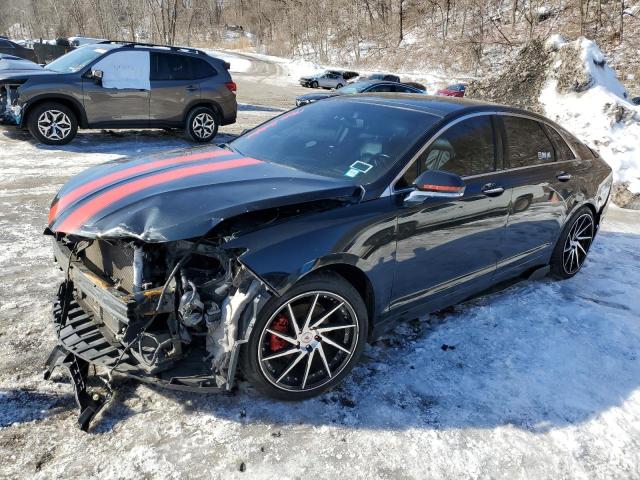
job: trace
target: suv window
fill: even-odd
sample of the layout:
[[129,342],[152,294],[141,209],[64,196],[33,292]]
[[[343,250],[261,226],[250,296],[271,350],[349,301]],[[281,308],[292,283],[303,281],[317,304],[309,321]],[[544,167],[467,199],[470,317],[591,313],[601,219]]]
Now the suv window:
[[378,85],[374,86],[367,90],[365,91],[368,92],[391,92],[395,91],[393,85],[390,85],[385,84],[381,85]]
[[506,141],[507,149],[510,161],[510,168],[514,168],[523,167],[548,163],[556,161],[553,146],[540,124],[536,121],[522,117],[510,116],[502,116],[504,126],[506,135]]
[[203,59],[188,57],[188,58],[192,65],[193,78],[197,79],[201,79],[211,77],[217,75],[217,71],[207,62]]
[[575,157],[571,149],[565,141],[561,136],[553,127],[547,126],[547,131],[556,149],[556,158],[558,161],[571,160],[575,158]]
[[3,48],[15,48],[13,44],[10,42],[9,41],[0,39],[0,47]]
[[475,117],[459,122],[448,129],[433,142],[430,146],[405,173],[396,185],[396,189],[406,188],[412,184],[418,174],[426,170],[442,170],[462,176],[469,176],[492,172],[496,167],[496,158],[493,128],[490,115]]
[[191,69],[190,57],[174,54],[151,52],[151,80],[190,80],[194,78]]

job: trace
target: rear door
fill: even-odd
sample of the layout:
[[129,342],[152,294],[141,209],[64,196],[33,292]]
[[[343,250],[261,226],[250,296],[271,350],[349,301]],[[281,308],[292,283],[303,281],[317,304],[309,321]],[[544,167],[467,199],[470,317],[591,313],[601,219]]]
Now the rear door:
[[504,253],[498,264],[499,268],[505,270],[522,270],[548,256],[555,245],[568,210],[568,204],[576,194],[577,178],[574,171],[576,162],[571,150],[557,132],[534,119],[515,115],[500,114],[500,118],[507,170],[504,183],[509,190],[511,201],[506,231]]
[[[392,296],[392,309],[403,313],[428,304],[430,308],[438,308],[467,295],[470,291],[485,288],[493,276],[501,251],[510,197],[502,191],[501,149],[497,147],[495,123],[490,115],[484,114],[463,120],[453,125],[436,138],[409,168],[395,186],[395,200],[398,204],[396,268]],[[463,176],[466,186],[464,196],[457,199],[431,198],[418,205],[405,205],[403,199],[416,176],[426,169],[443,170]]]
[[90,70],[83,77],[83,90],[84,106],[88,121],[91,126],[108,125],[148,126],[149,116],[149,51],[128,49],[116,51],[103,57],[91,66],[91,70],[99,70],[103,72],[102,82],[97,82],[90,77]]
[[200,98],[200,81],[196,78],[195,69],[191,57],[175,53],[165,53],[151,52],[151,83],[150,124],[169,124],[182,125],[184,120],[183,116],[187,105]]

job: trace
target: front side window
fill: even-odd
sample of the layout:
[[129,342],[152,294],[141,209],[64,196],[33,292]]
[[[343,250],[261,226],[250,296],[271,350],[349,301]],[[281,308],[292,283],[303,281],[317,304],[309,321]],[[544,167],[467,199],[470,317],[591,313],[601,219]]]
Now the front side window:
[[93,65],[92,70],[100,70],[103,72],[102,81],[102,87],[106,88],[125,89],[131,89],[150,90],[150,56],[148,51],[129,49],[124,50],[117,51],[101,59]]
[[386,174],[402,160],[408,151],[416,146],[426,132],[440,118],[425,112],[355,101],[334,101],[329,100],[314,103],[279,116],[233,141],[228,145],[243,155],[295,168],[310,173],[351,181],[357,185],[364,185],[375,181]]
[[511,168],[515,168],[538,165],[553,162],[555,161],[554,149],[542,126],[536,121],[522,117],[510,116],[502,116],[506,137],[506,144]]
[[492,172],[496,167],[496,158],[493,128],[490,116],[486,115],[466,119],[452,126],[431,143],[429,147],[424,151],[398,182],[395,188],[400,189],[409,187],[418,175],[427,170],[440,170],[456,174],[463,177]]

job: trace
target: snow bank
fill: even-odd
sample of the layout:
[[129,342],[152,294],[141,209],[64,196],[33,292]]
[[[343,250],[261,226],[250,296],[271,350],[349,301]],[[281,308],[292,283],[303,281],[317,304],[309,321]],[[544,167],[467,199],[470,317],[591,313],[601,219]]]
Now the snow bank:
[[562,125],[583,141],[596,149],[614,170],[614,181],[619,182],[628,182],[628,189],[634,193],[640,193],[640,108],[629,103],[624,86],[618,81],[615,73],[607,64],[602,52],[594,42],[584,38],[571,42],[565,42],[560,36],[553,36],[547,42],[546,47],[552,51],[551,70],[541,91],[539,99],[547,116]]

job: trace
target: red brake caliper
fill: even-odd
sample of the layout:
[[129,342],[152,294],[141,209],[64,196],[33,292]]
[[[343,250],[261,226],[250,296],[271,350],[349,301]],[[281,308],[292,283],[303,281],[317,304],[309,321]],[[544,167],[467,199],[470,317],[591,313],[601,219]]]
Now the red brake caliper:
[[[289,324],[289,319],[283,314],[279,314],[277,318],[273,322],[270,329],[283,333],[287,333]],[[269,340],[269,345],[272,352],[276,352],[282,349],[287,345],[286,341],[271,333]]]

